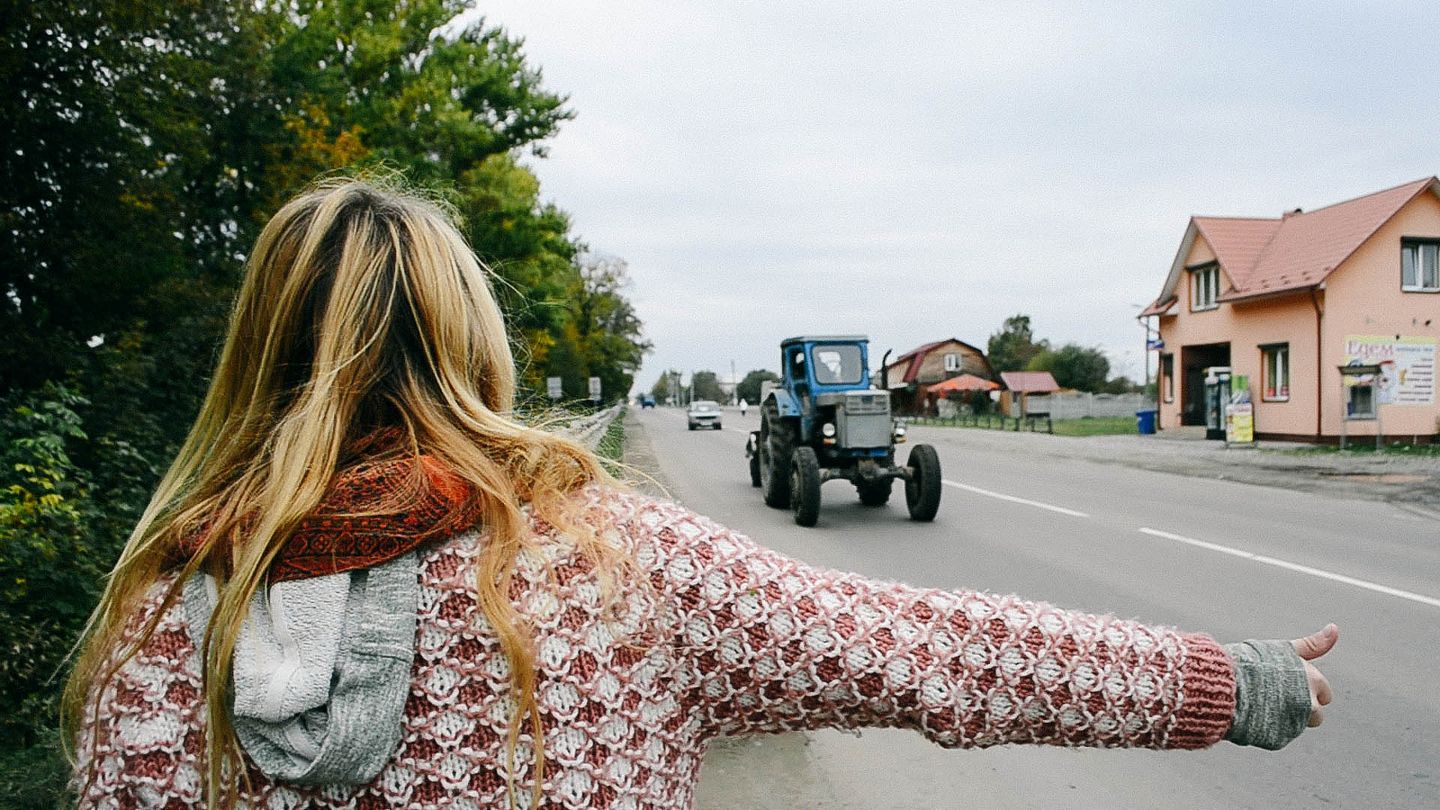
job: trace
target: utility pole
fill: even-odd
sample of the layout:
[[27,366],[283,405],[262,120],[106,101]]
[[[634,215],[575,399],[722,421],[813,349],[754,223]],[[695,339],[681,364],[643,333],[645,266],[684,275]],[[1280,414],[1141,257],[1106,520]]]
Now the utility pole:
[[730,394],[731,400],[731,404],[738,404],[738,382],[736,379],[736,372],[735,363],[732,357],[730,361],[730,378],[731,390]]

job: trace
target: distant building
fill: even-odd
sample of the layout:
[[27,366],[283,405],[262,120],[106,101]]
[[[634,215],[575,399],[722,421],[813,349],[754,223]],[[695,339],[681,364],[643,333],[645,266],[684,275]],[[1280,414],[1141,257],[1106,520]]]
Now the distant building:
[[1432,177],[1311,211],[1294,210],[1276,218],[1192,217],[1160,294],[1140,315],[1159,320],[1159,426],[1202,425],[1215,408],[1206,405],[1207,382],[1222,379],[1217,369],[1248,378],[1257,437],[1329,441],[1345,432],[1352,436],[1374,435],[1378,426],[1386,435],[1432,441],[1440,430],[1435,373],[1437,340],[1440,336],[1440,180]]
[[892,407],[896,413],[933,413],[938,395],[930,392],[930,387],[946,380],[968,374],[987,380],[995,380],[995,375],[981,350],[956,338],[951,338],[925,344],[901,355],[884,366],[873,382],[889,389],[892,396]]

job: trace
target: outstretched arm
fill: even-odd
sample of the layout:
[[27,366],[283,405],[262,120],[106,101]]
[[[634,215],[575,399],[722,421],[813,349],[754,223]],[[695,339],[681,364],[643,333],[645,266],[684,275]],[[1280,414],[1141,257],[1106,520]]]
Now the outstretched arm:
[[677,647],[695,671],[693,697],[705,728],[716,735],[831,727],[912,727],[944,746],[983,746],[1017,742],[1065,745],[1197,748],[1214,744],[1229,732],[1236,707],[1236,668],[1229,654],[1210,637],[981,592],[922,589],[814,568],[764,548],[682,508],[656,502],[640,515],[659,552],[653,581],[676,611]]

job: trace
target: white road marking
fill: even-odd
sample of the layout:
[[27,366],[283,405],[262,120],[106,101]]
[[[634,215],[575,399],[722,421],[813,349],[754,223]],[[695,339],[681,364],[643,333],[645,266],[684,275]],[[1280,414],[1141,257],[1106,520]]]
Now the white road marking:
[[1145,534],[1182,543],[1260,563],[1346,584],[1435,607],[1440,607],[1440,599],[1312,567],[1205,541],[1195,539],[1142,526],[1139,531]]
[[1041,502],[1010,495],[1003,494],[946,479],[942,479],[945,485],[993,498],[1026,505],[1080,518],[1089,518],[1088,514],[1074,510]]

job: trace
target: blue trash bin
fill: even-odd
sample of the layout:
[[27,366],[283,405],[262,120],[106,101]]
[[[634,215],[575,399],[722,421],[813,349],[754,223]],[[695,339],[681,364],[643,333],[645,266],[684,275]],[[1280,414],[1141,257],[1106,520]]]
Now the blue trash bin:
[[1153,409],[1144,409],[1136,411],[1138,433],[1141,435],[1153,435],[1156,431],[1156,423],[1157,411]]

